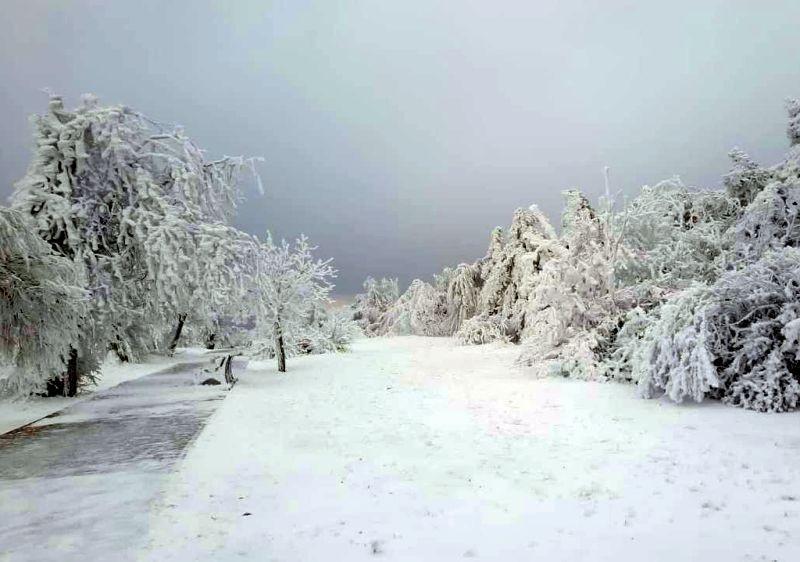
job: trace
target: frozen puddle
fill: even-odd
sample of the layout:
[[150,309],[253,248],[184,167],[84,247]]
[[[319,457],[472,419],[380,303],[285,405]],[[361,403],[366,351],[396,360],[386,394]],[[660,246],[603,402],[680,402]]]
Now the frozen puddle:
[[182,364],[111,388],[40,421],[0,437],[0,560],[98,560],[112,553],[115,560],[122,560],[132,544],[146,532],[148,507],[158,493],[167,475],[226,395],[223,386],[210,387],[197,385],[197,374],[205,361]]

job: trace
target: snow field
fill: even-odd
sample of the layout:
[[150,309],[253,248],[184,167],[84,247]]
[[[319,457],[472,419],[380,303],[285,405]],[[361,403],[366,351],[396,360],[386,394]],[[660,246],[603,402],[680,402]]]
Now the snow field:
[[766,415],[710,403],[677,405],[661,400],[640,400],[630,385],[533,378],[513,366],[519,349],[505,344],[462,348],[449,339],[399,337],[358,340],[353,353],[296,358],[286,375],[279,375],[271,363],[253,363],[210,421],[154,508],[141,558],[164,560],[363,560],[377,555],[386,560],[573,560],[796,559],[800,554],[800,446],[796,414]]

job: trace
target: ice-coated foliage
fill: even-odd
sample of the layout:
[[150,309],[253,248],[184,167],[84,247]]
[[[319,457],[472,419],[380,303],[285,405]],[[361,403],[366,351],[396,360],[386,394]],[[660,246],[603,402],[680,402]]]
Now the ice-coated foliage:
[[658,309],[658,317],[645,329],[638,352],[634,352],[632,375],[644,397],[652,397],[662,390],[674,401],[679,402],[687,398],[700,402],[712,388],[719,388],[720,382],[708,345],[710,339],[705,307],[708,300],[708,290],[702,285],[686,289],[671,298]]
[[398,280],[389,278],[374,279],[368,276],[363,285],[365,292],[356,296],[351,306],[353,319],[357,322],[365,335],[370,336],[385,334],[384,316],[389,309],[399,298]]
[[712,286],[691,288],[669,300],[658,309],[658,319],[645,329],[640,353],[633,356],[633,377],[647,397],[662,389],[676,402],[688,397],[698,401],[709,395],[731,404],[760,411],[781,412],[796,409],[800,397],[800,250],[791,247],[769,252],[761,259],[743,269],[726,273]]
[[501,318],[496,315],[481,314],[470,318],[464,321],[455,336],[460,343],[468,345],[479,345],[491,343],[497,341],[507,341],[507,330]]
[[28,216],[6,208],[0,208],[0,395],[23,397],[42,390],[49,379],[64,372],[71,347],[78,347],[79,327],[87,305],[80,272],[69,259],[55,253],[50,246],[34,232]]
[[535,279],[546,263],[558,251],[556,234],[546,216],[535,205],[527,209],[517,209],[514,214],[510,228],[504,237],[500,228],[492,232],[488,254],[480,266],[482,274],[482,284],[478,304],[478,313],[498,316],[508,331],[509,340],[518,342],[526,326],[526,318],[527,300],[535,285]]
[[800,246],[800,183],[791,184],[772,182],[764,189],[744,211],[742,216],[731,229],[734,248],[734,260],[754,261],[769,250],[788,246],[795,247]]
[[724,268],[724,254],[727,242],[725,232],[736,218],[739,208],[737,201],[723,192],[691,191],[676,178],[651,186],[645,186],[614,221],[615,238],[622,240],[618,258],[615,262],[615,278],[621,286],[637,286],[648,291],[651,286],[673,289],[686,287],[696,281],[710,282],[716,279]]
[[625,313],[618,320],[616,326],[609,326],[609,331],[599,342],[596,350],[598,362],[597,374],[603,378],[626,382],[634,382],[632,370],[637,358],[642,349],[642,341],[648,328],[655,318],[640,306],[636,306]]
[[331,260],[320,260],[313,257],[314,249],[305,237],[300,237],[293,246],[284,240],[276,244],[268,234],[266,241],[260,245],[256,258],[254,278],[250,292],[251,303],[255,306],[256,324],[256,338],[261,341],[255,345],[256,354],[277,354],[280,368],[281,356],[285,357],[297,349],[300,341],[309,336],[309,315],[323,303],[328,302],[332,287],[331,280],[335,275],[335,271],[330,264]]
[[451,333],[457,333],[465,322],[477,314],[479,307],[480,290],[482,285],[482,280],[480,276],[480,268],[476,265],[461,263],[452,273],[449,277],[446,289],[446,301],[450,309],[450,316],[452,320]]
[[727,273],[712,288],[713,301],[706,314],[715,337],[710,343],[710,351],[717,359],[718,367],[725,385],[724,401],[750,409],[777,412],[796,409],[800,395],[800,302],[800,248],[784,248],[766,254],[758,261],[740,270]]
[[101,106],[89,95],[75,111],[66,110],[60,97],[52,96],[47,114],[34,116],[35,153],[27,174],[19,181],[12,201],[13,207],[31,216],[35,231],[57,251],[80,267],[90,293],[90,308],[82,332],[92,331],[91,339],[83,347],[102,355],[110,346],[129,359],[154,346],[158,326],[189,312],[199,318],[208,318],[230,295],[232,285],[242,285],[241,248],[253,242],[225,224],[239,199],[238,183],[243,169],[253,167],[252,160],[227,157],[213,162],[177,128],[161,125],[124,106]]
[[473,264],[445,270],[430,285],[418,280],[391,306],[372,317],[373,333],[452,334],[463,344],[481,344],[499,340],[522,344],[520,362],[542,373],[574,377],[609,379],[637,383],[643,396],[667,395],[672,401],[714,399],[753,410],[779,412],[798,408],[800,393],[800,101],[788,103],[791,149],[783,163],[763,169],[737,148],[730,153],[733,166],[718,190],[690,190],[677,177],[643,189],[618,212],[614,210],[607,182],[606,203],[598,213],[579,191],[567,191],[560,237],[537,207],[516,210],[509,230],[493,229],[487,255]]
[[519,360],[524,364],[537,367],[542,372],[571,372],[573,376],[592,377],[594,370],[594,350],[598,343],[597,329],[603,327],[606,320],[616,314],[612,285],[613,271],[611,256],[613,244],[609,236],[607,225],[583,195],[576,191],[566,191],[565,195],[566,203],[562,221],[562,235],[558,244],[553,244],[553,255],[538,275],[531,279],[532,288],[526,306],[526,326],[523,334],[524,350]]
[[310,345],[309,353],[326,353],[346,351],[350,343],[362,333],[356,322],[352,320],[352,314],[347,310],[323,310],[321,314],[311,326],[308,337]]
[[444,336],[452,334],[451,330],[452,322],[446,300],[445,293],[431,285],[416,278],[406,290],[385,314],[382,322],[386,330],[386,334],[399,335]]
[[787,128],[787,134],[791,147],[800,144],[800,99],[788,99],[786,105],[789,118]]
[[750,159],[749,155],[735,147],[729,154],[733,167],[723,178],[723,184],[729,196],[739,201],[742,206],[748,205],[764,188],[771,179],[770,171],[761,167]]

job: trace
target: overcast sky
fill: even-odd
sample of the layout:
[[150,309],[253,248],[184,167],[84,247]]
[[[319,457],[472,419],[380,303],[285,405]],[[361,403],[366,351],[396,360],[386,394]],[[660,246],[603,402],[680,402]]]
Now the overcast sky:
[[160,120],[179,123],[212,156],[239,154],[265,157],[261,170],[267,192],[263,197],[250,188],[236,224],[260,236],[268,229],[281,238],[306,233],[339,268],[339,293],[353,293],[367,274],[398,276],[402,283],[484,255],[491,227],[508,225],[514,208],[537,203],[556,221],[564,188],[579,188],[594,199],[603,189],[602,166],[610,166],[613,186],[628,192],[677,174],[693,186],[716,187],[727,168],[727,150],[738,145],[764,164],[779,160],[786,148],[784,98],[800,95],[800,1],[736,0],[444,2],[411,0],[389,2],[217,1],[2,0],[0,35],[0,195],[4,200],[26,168],[32,146],[28,115],[46,108],[45,87],[61,94],[73,106],[82,92],[94,92],[105,102],[126,104]]

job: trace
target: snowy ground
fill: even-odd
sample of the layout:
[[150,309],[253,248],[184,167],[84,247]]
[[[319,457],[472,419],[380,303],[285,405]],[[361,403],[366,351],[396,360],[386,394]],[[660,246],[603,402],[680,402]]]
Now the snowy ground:
[[358,341],[352,354],[297,358],[289,362],[289,374],[279,375],[272,364],[254,364],[213,416],[150,513],[147,536],[137,556],[144,560],[244,560],[312,561],[377,559],[414,561],[483,560],[799,560],[800,556],[800,420],[797,414],[767,415],[712,404],[684,405],[637,399],[632,387],[557,379],[535,380],[512,366],[519,349],[501,346],[459,347],[449,340],[407,337]]
[[75,402],[60,412],[19,430],[0,436],[0,561],[128,560],[135,558],[133,547],[146,531],[150,504],[163,487],[165,479],[226,393],[222,386],[210,387],[197,385],[208,360],[195,359],[93,394],[90,398]]

